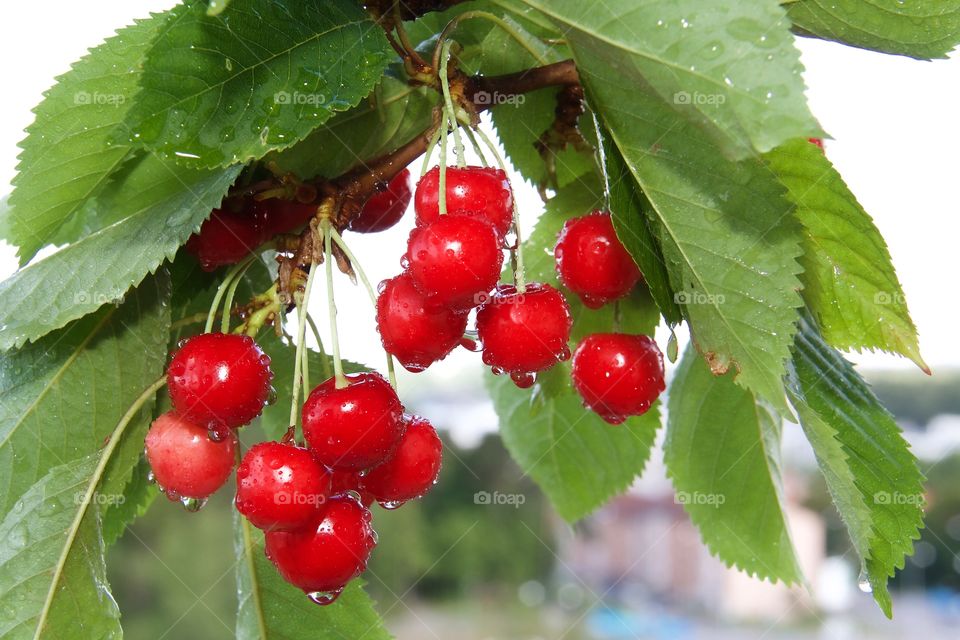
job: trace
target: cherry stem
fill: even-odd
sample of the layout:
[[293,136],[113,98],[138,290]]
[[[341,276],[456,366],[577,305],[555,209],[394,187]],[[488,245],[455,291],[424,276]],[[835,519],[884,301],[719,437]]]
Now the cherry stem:
[[431,156],[443,132],[441,127],[437,127],[436,131],[433,134],[424,153],[424,159],[420,175],[421,178],[427,173]]
[[318,350],[321,356],[321,373],[325,380],[330,378],[333,374],[330,365],[329,359],[325,350],[317,327],[311,315],[309,313],[305,316],[318,346]]
[[[343,252],[355,269],[358,276],[367,291],[374,308],[376,309],[378,296],[375,290],[362,267],[341,236],[336,230],[331,228],[330,230],[333,240]],[[396,390],[397,384],[395,370],[392,354],[385,351],[387,362],[387,367],[390,384]]]
[[444,129],[452,130],[455,144],[455,151],[457,158],[458,167],[462,167],[466,166],[464,158],[464,147],[457,122],[449,85],[448,68],[451,47],[454,42],[448,41],[443,44],[441,55],[441,60],[439,72],[439,76],[444,103]]
[[325,257],[324,261],[328,302],[328,311],[332,344],[335,384],[335,388],[339,389],[346,388],[349,384],[344,374],[340,351],[337,323],[337,310],[335,300],[333,282],[333,271],[332,240],[333,230],[329,218],[325,217],[321,220]]
[[230,332],[231,312],[236,292],[239,285],[242,280],[243,276],[253,263],[253,260],[247,262],[236,274],[226,291],[223,303],[223,308],[220,331],[225,334]]
[[203,333],[211,333],[215,319],[220,306],[220,302],[233,280],[245,267],[248,263],[254,259],[253,254],[230,268],[217,290],[212,301]]
[[306,379],[308,375],[306,368],[306,347],[305,342],[306,318],[310,295],[316,271],[315,265],[312,264],[308,267],[309,271],[302,295],[294,294],[294,299],[298,312],[298,332],[291,399],[290,426],[295,427],[297,423],[298,407],[302,387],[306,396],[308,383]]
[[464,130],[473,147],[474,151],[479,158],[483,167],[490,167],[485,157],[474,132],[472,126],[469,126],[469,121],[465,123]]
[[441,55],[440,51],[450,33],[464,20],[478,18],[489,20],[501,28],[542,64],[546,62],[543,58],[542,53],[534,48],[526,37],[511,24],[502,18],[490,12],[479,10],[471,10],[458,15],[448,22],[438,37],[432,60],[432,66],[435,70],[439,66]]
[[439,142],[440,147],[439,170],[439,191],[438,195],[439,215],[444,215],[447,213],[446,192],[446,175],[447,139],[448,133],[446,115],[444,111],[441,128],[442,132]]
[[392,12],[394,17],[394,27],[398,38],[403,48],[413,61],[420,67],[426,67],[427,63],[419,54],[413,46],[403,25],[400,9],[400,1],[394,4]]
[[[518,293],[523,293],[525,288],[524,265],[522,247],[522,239],[520,225],[519,212],[516,197],[513,197],[513,225],[516,245],[513,254],[515,259],[514,278],[515,286]],[[499,167],[504,173],[507,173],[505,163],[493,141],[477,126],[476,132],[488,147],[496,160]]]

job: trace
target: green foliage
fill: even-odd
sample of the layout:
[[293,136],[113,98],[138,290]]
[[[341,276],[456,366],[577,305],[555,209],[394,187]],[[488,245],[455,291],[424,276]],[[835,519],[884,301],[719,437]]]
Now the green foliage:
[[71,638],[78,624],[93,637],[105,637],[119,633],[117,610],[104,575],[103,517],[119,499],[142,450],[144,434],[151,416],[149,398],[126,424],[122,419],[142,392],[157,379],[164,368],[169,317],[169,282],[164,275],[145,282],[120,309],[108,309],[78,321],[39,342],[7,355],[2,361],[0,379],[3,438],[0,447],[3,519],[0,529],[0,632],[6,638]]
[[789,381],[790,395],[808,439],[812,445],[834,501],[863,565],[864,576],[869,582],[875,599],[888,618],[892,615],[892,604],[886,585],[888,577],[903,566],[905,556],[910,554],[922,524],[924,503],[922,477],[916,462],[891,415],[885,410],[850,364],[834,349],[825,343],[810,320],[804,319],[796,338]]
[[710,550],[729,566],[734,565],[750,574],[773,581],[799,582],[802,578],[784,515],[780,471],[780,423],[778,417],[746,390],[734,383],[730,374],[718,377],[713,375],[703,359],[692,349],[688,349],[671,385],[668,412],[667,436],[664,448],[667,469],[677,492],[677,500],[684,506]]
[[62,243],[78,239],[67,221],[107,184],[108,177],[132,155],[128,146],[108,144],[113,131],[121,124],[131,105],[136,92],[141,61],[164,17],[160,15],[122,29],[75,64],[69,72],[57,78],[57,84],[45,93],[43,102],[34,109],[35,121],[27,130],[27,136],[20,144],[22,150],[10,202],[12,209],[4,235],[10,243],[18,246],[21,265],[30,260],[42,246],[52,242]]
[[804,140],[797,140],[771,151],[766,157],[769,166],[789,190],[788,196],[797,207],[796,214],[804,228],[803,295],[808,307],[814,312],[826,340],[840,349],[878,349],[904,355],[926,369],[920,353],[915,327],[908,313],[905,297],[891,261],[885,242],[877,228],[820,149]]
[[127,118],[129,141],[195,166],[218,167],[259,158],[271,150],[285,148],[303,139],[311,130],[327,121],[333,114],[351,108],[367,95],[381,76],[389,58],[389,46],[381,28],[370,20],[356,2],[349,0],[269,1],[235,0],[218,16],[207,15],[205,0],[192,0],[174,9],[147,56],[142,78],[142,88]]
[[866,0],[795,0],[784,4],[788,15],[798,33],[817,37],[867,49],[921,59],[944,58],[960,41],[960,0]]

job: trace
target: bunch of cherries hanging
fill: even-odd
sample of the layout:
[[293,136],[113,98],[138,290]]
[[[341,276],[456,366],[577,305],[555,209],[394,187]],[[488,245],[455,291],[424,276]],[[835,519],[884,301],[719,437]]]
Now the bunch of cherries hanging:
[[[406,414],[393,385],[377,372],[343,374],[331,293],[334,374],[311,390],[299,407],[305,313],[315,268],[311,268],[300,307],[300,329],[290,429],[284,439],[256,444],[243,455],[236,472],[236,509],[265,534],[265,552],[283,577],[322,605],[333,601],[349,581],[363,572],[376,541],[369,506],[375,501],[389,510],[426,494],[439,477],[442,443],[427,419]],[[467,328],[472,310],[483,360],[495,374],[508,374],[521,389],[533,385],[536,374],[570,357],[571,312],[563,294],[548,283],[524,282],[515,201],[504,170],[478,166],[435,166],[424,174],[413,193],[406,168],[368,201],[346,228],[362,233],[382,231],[398,223],[413,198],[416,220],[398,276],[382,282],[375,297],[377,325],[385,351],[414,373],[446,357],[459,345],[478,349]],[[182,341],[168,368],[167,383],[173,409],[155,420],[146,436],[146,454],[155,480],[167,496],[195,509],[226,482],[240,453],[236,430],[258,416],[272,395],[270,359],[250,336],[230,331],[229,319],[235,282],[229,290],[220,332],[213,332],[213,308],[205,332]],[[613,425],[645,412],[664,389],[662,355],[649,336],[606,333],[587,336],[573,354],[573,383],[587,406]],[[310,225],[326,243],[327,284],[330,289],[331,240],[349,252],[328,218],[317,224],[317,206],[284,199],[227,198],[186,245],[207,271],[226,265],[240,266],[266,240]],[[607,213],[595,212],[566,222],[554,251],[560,281],[593,309],[628,295],[642,275],[617,237]],[[505,249],[511,251],[515,283],[499,284]],[[298,412],[304,442],[294,440]]]

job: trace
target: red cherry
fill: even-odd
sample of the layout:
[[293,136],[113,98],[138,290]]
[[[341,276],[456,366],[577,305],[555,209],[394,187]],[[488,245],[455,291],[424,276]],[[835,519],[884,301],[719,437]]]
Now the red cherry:
[[413,372],[422,371],[434,362],[441,360],[457,346],[462,338],[467,324],[467,313],[443,307],[428,306],[426,297],[415,287],[409,274],[404,273],[383,283],[377,302],[377,326],[385,350],[395,356],[405,368]]
[[513,285],[499,285],[489,300],[482,305],[477,314],[477,332],[483,347],[483,361],[492,367],[495,373],[509,372],[518,386],[530,386],[533,381],[531,373],[546,369],[570,357],[568,343],[572,325],[572,318],[569,307],[562,294],[550,285],[530,282],[520,294]]
[[202,224],[199,232],[191,236],[186,243],[186,250],[196,257],[204,270],[211,271],[220,266],[237,263],[248,255],[266,239],[264,218],[244,203],[234,202],[230,205],[242,207],[238,210],[226,207],[214,209],[209,219]]
[[426,227],[414,229],[410,234],[407,253],[404,260],[415,285],[427,298],[428,307],[446,306],[458,310],[464,310],[477,306],[498,281],[503,259],[500,242],[493,226],[485,221],[461,215],[445,215]]
[[588,215],[568,220],[561,231],[554,251],[557,271],[561,281],[572,291],[578,295],[587,307],[596,309],[611,301],[626,295],[641,278],[641,272],[617,236],[610,215],[600,212],[595,212]]
[[232,432],[219,442],[209,439],[206,427],[195,423],[173,411],[169,411],[159,416],[152,424],[145,438],[145,452],[155,480],[171,499],[186,498],[204,499],[219,489],[226,481],[233,467],[236,447],[236,435]]
[[813,144],[817,146],[822,150],[824,150],[824,144],[822,139],[820,138],[808,138],[808,141]]
[[346,375],[349,385],[338,390],[335,385],[335,378],[331,378],[313,389],[303,407],[302,418],[304,436],[311,451],[318,461],[333,469],[362,470],[379,464],[393,452],[403,432],[402,406],[394,390],[380,374],[373,372]]
[[372,196],[365,202],[358,215],[351,220],[348,227],[352,231],[362,233],[371,233],[383,231],[395,225],[402,218],[412,198],[409,169],[404,169],[387,184],[385,188]]
[[365,506],[370,506],[374,500],[373,496],[361,488],[361,472],[341,469],[336,469],[332,471],[332,484],[330,494],[333,496],[349,493],[355,497]]
[[393,456],[381,464],[365,473],[360,481],[363,488],[386,508],[394,508],[409,500],[424,496],[435,483],[440,471],[442,454],[442,443],[435,430],[428,421],[417,416],[405,415],[404,419],[406,423],[406,430]]
[[276,198],[270,198],[262,201],[255,201],[252,206],[265,221],[266,238],[270,238],[280,234],[290,233],[299,229],[308,223],[311,218],[317,213],[317,206],[313,204],[307,204],[296,201]]
[[318,603],[331,603],[347,583],[364,571],[371,552],[376,544],[376,534],[371,525],[371,512],[354,499],[346,496],[338,496],[330,499],[322,516],[315,524],[304,530],[295,532],[272,531],[265,533],[265,553],[273,563],[286,581],[311,594]]
[[175,409],[183,416],[210,429],[235,428],[247,423],[260,414],[271,392],[272,373],[270,369],[270,359],[250,337],[230,334],[210,333],[194,336],[185,341],[170,363],[167,376],[169,393]]
[[[447,213],[478,217],[492,223],[501,237],[507,233],[513,221],[513,195],[506,173],[499,169],[475,166],[463,167],[447,167],[445,176]],[[435,166],[423,176],[417,186],[415,197],[415,210],[418,227],[430,225],[440,217],[439,206],[439,166]]]
[[583,340],[577,348],[573,357],[572,374],[573,383],[587,406],[611,424],[621,424],[628,416],[644,414],[665,389],[663,357],[653,339],[645,335],[630,335],[618,333],[591,334]]
[[261,442],[248,450],[237,470],[237,490],[235,500],[236,509],[255,526],[264,530],[278,530],[289,531],[301,529],[315,522],[330,494],[331,484],[330,472],[315,460],[306,449],[290,444],[275,442]]

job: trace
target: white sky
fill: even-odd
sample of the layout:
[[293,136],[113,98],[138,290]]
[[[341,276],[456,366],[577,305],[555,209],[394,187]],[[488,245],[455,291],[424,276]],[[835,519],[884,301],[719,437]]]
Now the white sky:
[[[920,333],[922,352],[931,367],[960,366],[960,341],[956,337],[960,308],[956,280],[960,274],[960,199],[955,191],[960,174],[960,125],[960,57],[929,63],[867,52],[818,41],[800,39],[810,104],[826,130],[836,139],[827,143],[828,154],[874,219],[887,241]],[[149,11],[170,7],[170,0],[102,0],[86,3],[60,1],[8,3],[0,24],[0,52],[6,89],[0,104],[0,183],[7,184],[15,172],[18,140],[33,117],[30,111],[54,78],[116,28]],[[344,355],[378,366],[383,361],[365,293],[341,280],[338,292]],[[396,274],[409,224],[411,216],[385,235],[349,238],[374,282]],[[432,375],[419,376],[418,383],[442,384],[454,375],[465,373],[466,364],[479,371],[479,358],[463,352],[440,364]],[[523,188],[518,195],[526,225],[531,226],[542,205],[533,190]],[[864,355],[853,359],[868,366],[907,367],[909,363],[891,356]],[[0,278],[16,268],[12,247],[0,244]],[[314,313],[323,318],[324,308],[319,300]]]

